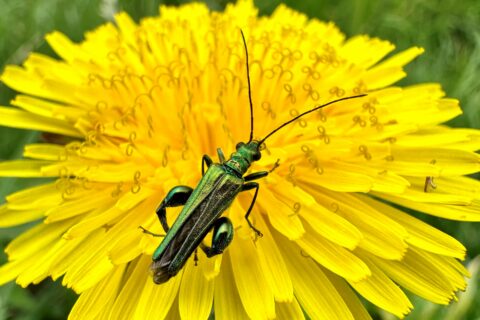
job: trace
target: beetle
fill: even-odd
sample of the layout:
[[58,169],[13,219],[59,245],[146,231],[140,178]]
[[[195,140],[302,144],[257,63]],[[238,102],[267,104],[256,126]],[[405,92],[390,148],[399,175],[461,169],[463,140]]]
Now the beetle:
[[[156,213],[166,235],[153,254],[151,269],[153,273],[153,279],[156,284],[162,284],[178,273],[195,251],[195,264],[198,260],[196,252],[199,246],[209,258],[222,253],[233,240],[234,230],[232,223],[229,218],[221,215],[230,205],[240,192],[251,190],[255,190],[252,201],[245,215],[245,219],[257,236],[263,235],[251,222],[249,216],[254,205],[259,191],[259,183],[252,181],[265,177],[278,166],[278,161],[270,171],[264,171],[256,172],[245,175],[253,162],[260,160],[261,156],[260,148],[265,140],[282,128],[303,116],[334,103],[365,96],[365,94],[341,98],[316,107],[300,114],[281,125],[260,140],[253,140],[253,105],[252,101],[249,71],[248,52],[245,38],[242,30],[240,30],[246,54],[246,65],[250,111],[250,136],[248,142],[239,142],[236,146],[236,150],[227,161],[221,148],[216,149],[220,163],[216,163],[207,155],[202,156],[202,177],[195,189],[182,185],[173,187],[157,208]],[[171,227],[167,224],[166,211],[168,207],[184,206]],[[212,241],[210,247],[204,244],[203,239],[212,230]],[[160,236],[152,233],[140,226],[144,233]],[[205,165],[209,168],[205,172]]]

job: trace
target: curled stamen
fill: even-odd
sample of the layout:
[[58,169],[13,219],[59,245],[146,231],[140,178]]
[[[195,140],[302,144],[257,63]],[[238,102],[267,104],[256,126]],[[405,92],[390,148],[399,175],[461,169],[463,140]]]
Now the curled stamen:
[[96,111],[100,114],[102,114],[105,110],[106,112],[108,108],[108,104],[106,102],[102,101],[98,101],[96,105],[95,106]]
[[86,190],[91,190],[93,187],[93,185],[89,179],[85,177],[81,177],[80,180],[82,188]]
[[354,125],[359,124],[361,128],[366,126],[366,121],[361,118],[361,117],[357,115],[353,117],[353,119]]
[[[431,189],[436,189],[437,187],[437,186],[434,181],[434,177],[430,176],[427,176],[425,180],[424,191],[425,192],[427,192],[429,187],[433,188]],[[436,164],[436,160],[434,159],[433,158],[430,162],[430,164],[434,165]]]
[[296,98],[294,93],[293,92],[293,88],[288,84],[284,84],[284,90],[287,91],[288,95],[287,94],[287,99],[291,99],[290,100],[293,105],[296,101]]
[[305,156],[309,156],[311,153],[312,152],[310,148],[306,145],[302,145],[301,148],[301,150],[307,155]]
[[318,114],[320,121],[325,122],[327,121],[327,117],[326,116],[322,110],[319,110],[317,114]]
[[181,153],[181,156],[182,160],[188,160],[188,147],[187,147],[183,149]]
[[163,153],[162,164],[163,167],[166,167],[168,163],[168,154],[170,147],[168,144],[165,148]]
[[96,132],[97,136],[102,135],[105,131],[105,126],[100,122],[96,122],[94,126],[94,128]]
[[326,130],[323,126],[319,126],[318,125],[317,130],[319,133],[319,138],[324,141],[325,144],[329,144],[330,142],[330,137],[326,134]]
[[371,160],[372,156],[371,155],[368,151],[368,148],[364,145],[360,145],[359,148],[360,153],[364,156],[366,160]]
[[150,138],[153,137],[154,132],[153,117],[150,115],[149,114],[147,118],[148,130],[148,135]]
[[134,148],[132,144],[127,144],[125,152],[128,157],[129,155],[129,157],[133,155],[134,149]]
[[266,111],[269,116],[273,119],[277,118],[276,117],[276,113],[273,110],[270,103],[267,101],[263,101],[261,105],[262,109]]
[[64,201],[69,200],[71,197],[75,192],[75,187],[72,185],[68,186],[70,187],[65,188],[61,195],[61,196]]
[[428,176],[427,176],[425,180],[424,188],[424,192],[428,192],[429,187],[433,188],[431,189],[436,189],[437,187],[437,186],[434,181],[434,177]]
[[385,160],[391,162],[389,161],[394,161],[394,159],[393,155],[389,155],[384,158]]
[[297,215],[301,208],[301,204],[299,202],[295,202],[292,209],[293,209],[293,213],[287,216],[291,217]]
[[[300,126],[301,127],[303,128],[307,126],[307,123],[305,119],[301,118],[297,120]],[[290,112],[290,114],[293,118],[299,115],[299,114],[298,110],[294,109],[291,109]]]
[[334,202],[333,201],[330,205],[330,210],[335,213],[337,213],[339,210],[340,209],[338,203]]
[[334,95],[338,97],[340,97],[344,96],[346,92],[345,91],[344,89],[338,87],[334,87],[329,90],[329,93]]
[[355,95],[360,94],[367,92],[368,92],[368,88],[366,84],[361,80],[357,82],[357,86],[353,88],[353,92]]
[[289,172],[286,178],[286,180],[290,182],[293,186],[296,186],[296,180],[294,174],[295,176],[295,165],[293,164],[292,163],[289,167]]
[[120,181],[116,186],[114,190],[112,191],[111,196],[114,198],[118,197],[122,192],[123,182],[124,181]]
[[313,100],[313,101],[317,101],[318,100],[320,96],[318,92],[315,90],[313,88],[310,84],[306,83],[301,87],[307,92],[307,96]]
[[140,181],[141,173],[140,171],[136,171],[134,175],[134,183],[131,188],[131,192],[134,194],[138,193],[141,189],[141,185]]
[[305,258],[311,258],[310,255],[309,255],[303,251],[303,249],[300,250],[300,255]]

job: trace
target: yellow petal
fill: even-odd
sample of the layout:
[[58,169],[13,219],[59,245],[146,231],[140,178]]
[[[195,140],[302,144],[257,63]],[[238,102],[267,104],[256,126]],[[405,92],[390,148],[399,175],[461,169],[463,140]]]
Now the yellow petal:
[[272,292],[263,274],[258,257],[258,253],[251,239],[244,239],[237,237],[232,243],[227,251],[231,258],[230,260],[238,292],[243,305],[249,317],[253,319],[270,319],[275,318],[274,297]]
[[129,230],[124,233],[112,246],[109,253],[109,257],[113,264],[118,265],[127,263],[133,260],[142,253],[142,248],[140,245],[140,241],[143,232],[140,230]]
[[304,250],[306,254],[310,255],[313,259],[326,268],[343,277],[357,281],[365,278],[370,275],[370,271],[363,261],[356,256],[352,252],[329,241],[320,236],[315,235],[313,230],[309,228],[304,236],[296,241],[299,246]]
[[442,256],[435,254],[429,253],[417,248],[413,248],[416,253],[423,257],[427,260],[432,261],[442,272],[449,280],[455,289],[464,291],[467,287],[467,283],[464,277],[470,277],[468,270],[460,263],[455,258]]
[[211,311],[213,300],[214,286],[215,280],[207,280],[204,275],[203,270],[205,268],[205,264],[200,261],[198,266],[194,265],[193,257],[191,257],[184,268],[182,280],[179,293],[179,310],[182,319],[208,319]]
[[373,183],[372,178],[366,175],[346,170],[342,170],[332,167],[324,167],[322,174],[312,173],[311,168],[309,172],[298,170],[298,180],[302,182],[321,186],[328,189],[341,192],[367,192],[371,190]]
[[473,200],[470,205],[450,205],[440,204],[424,203],[420,203],[413,201],[400,198],[395,196],[383,194],[374,194],[381,198],[392,202],[407,208],[410,208],[418,211],[427,213],[436,216],[448,219],[464,221],[480,221],[480,200]]
[[[359,244],[360,247],[381,257],[388,259],[401,259],[407,248],[405,241],[407,234],[406,230],[399,224],[374,208],[359,200],[353,195],[317,189],[310,189],[319,203],[326,207],[330,208],[336,213],[342,216],[356,226],[362,234],[363,237]],[[385,228],[386,224],[390,228]]]
[[296,298],[289,302],[278,302],[276,303],[276,307],[277,319],[301,320],[305,319],[305,317],[303,311],[298,302]]
[[20,259],[31,255],[36,252],[38,252],[47,247],[54,241],[59,239],[65,230],[73,221],[63,221],[58,223],[48,225],[40,224],[30,229],[15,239],[5,248],[5,252],[9,255],[9,259],[14,260]]
[[350,285],[366,299],[381,308],[384,309],[402,319],[406,314],[408,314],[413,307],[407,297],[399,287],[381,270],[376,266],[375,262],[371,262],[366,256],[362,255],[362,258],[367,262],[371,272],[371,276],[357,282],[349,281]]
[[44,143],[40,144],[32,144],[25,146],[24,151],[24,157],[43,160],[49,160],[53,161],[62,160],[67,157],[67,152],[64,147],[56,144],[51,144]]
[[372,319],[370,315],[365,307],[359,298],[345,280],[327,270],[323,270],[329,281],[333,284],[337,291],[348,306],[352,314],[356,320],[368,320]]
[[47,217],[45,221],[46,223],[50,223],[66,219],[89,212],[93,211],[97,208],[96,212],[102,212],[108,207],[108,203],[112,198],[109,192],[98,192],[98,190],[92,190],[86,197],[82,197],[78,199],[74,200],[66,201],[62,204],[51,209],[46,212]]
[[448,304],[453,297],[455,288],[445,275],[443,270],[440,270],[438,266],[434,264],[434,260],[430,259],[425,255],[421,255],[415,250],[409,249],[402,262],[385,260],[372,257],[372,261],[384,271],[391,278],[396,282],[410,291],[430,301],[440,304]]
[[[146,277],[146,281],[138,283],[137,284],[141,291],[140,294],[134,315],[131,319],[172,319],[167,316],[172,309],[178,310],[178,301],[175,301],[178,296],[179,287],[182,279],[181,273],[164,284],[156,285],[151,277]],[[148,274],[148,264],[147,266],[147,270],[143,270],[144,274]],[[142,267],[146,265],[143,263]]]
[[[44,100],[25,95],[17,95],[11,104],[31,113],[36,114],[40,116],[58,119],[73,123],[77,119],[80,117],[85,116],[85,111],[80,109]],[[58,68],[58,64],[54,67]]]
[[[113,305],[110,310],[109,319],[113,320],[120,319],[134,319],[134,316],[141,297],[144,301],[145,297],[141,295],[144,290],[146,281],[153,281],[149,275],[149,267],[151,263],[151,258],[147,256],[142,256],[137,260],[132,272],[129,276],[126,281],[120,289],[120,290]],[[181,274],[176,277],[182,277]],[[172,278],[170,281],[174,281]]]
[[394,50],[395,46],[387,41],[383,41],[377,38],[370,38],[367,36],[355,36],[347,40],[340,52],[348,59],[356,64],[360,64],[362,68],[367,68],[375,64],[386,55],[393,50]]
[[308,192],[309,188],[303,189],[300,186],[296,187],[284,182],[280,181],[275,184],[277,189],[276,196],[293,209],[293,214],[297,214],[310,224],[315,231],[331,241],[347,248],[354,249],[359,243],[362,235],[358,229],[346,220],[320,205],[315,200]]
[[225,254],[225,256],[222,260],[221,272],[218,276],[218,278],[215,282],[214,297],[214,310],[215,314],[218,319],[245,320],[250,319],[246,313],[236,287],[233,272],[231,266],[229,254]]
[[108,236],[104,229],[98,229],[90,235],[81,243],[81,247],[70,253],[74,256],[67,269],[62,282],[63,285],[73,288],[77,292],[81,292],[93,286],[94,285],[109,273],[110,273],[114,266],[108,258],[107,251],[109,245]]
[[293,281],[295,296],[310,318],[315,319],[340,319],[344,320],[353,318],[348,307],[318,265],[312,260],[301,255],[299,248],[290,241],[277,234],[275,238],[281,245],[287,254],[286,261]]
[[[102,310],[108,309],[112,306],[119,288],[124,271],[125,265],[121,266],[118,266],[106,277],[95,286],[82,293],[76,302],[69,314],[68,320],[84,319],[86,318],[91,319],[98,318],[98,316]],[[97,305],[98,301],[102,301],[101,308]]]
[[376,65],[376,69],[377,68],[402,67],[410,62],[419,55],[423,53],[424,49],[423,48],[415,47],[411,47],[401,52],[397,53],[383,62],[380,63]]
[[0,285],[3,285],[13,280],[26,268],[31,264],[29,260],[19,260],[15,261],[10,261],[4,264],[0,267]]
[[36,220],[42,218],[44,214],[44,210],[40,209],[36,210],[10,210],[6,204],[0,206],[0,228],[3,228],[17,225]]
[[261,268],[266,280],[270,287],[277,302],[288,302],[294,300],[292,283],[282,255],[270,232],[264,219],[257,210],[253,210],[253,214],[257,213],[259,215],[258,222],[258,228],[263,233],[263,237],[256,242],[256,247],[258,251],[258,256]]
[[14,128],[35,130],[54,133],[74,137],[80,137],[82,136],[73,126],[66,122],[61,120],[46,117],[34,114],[14,108],[4,107],[0,107],[0,125]]
[[384,214],[404,227],[408,233],[407,242],[417,247],[430,252],[462,259],[465,257],[466,249],[459,241],[447,234],[410,215],[403,212],[383,203],[366,196],[357,195],[361,200],[376,208]]
[[301,221],[298,216],[295,215],[294,208],[290,208],[274,196],[270,190],[262,190],[261,197],[258,198],[258,202],[261,207],[268,215],[270,223],[279,231],[290,239],[298,239],[305,232]]
[[14,160],[12,161],[7,161],[0,163],[0,176],[5,177],[10,177],[8,176],[17,177],[53,177],[58,175],[58,172],[47,175],[41,172],[43,167],[52,163],[48,161],[34,160]]
[[452,149],[428,148],[420,148],[392,147],[392,156],[394,160],[393,162],[398,161],[406,161],[414,163],[423,163],[423,164],[435,162],[434,167],[441,171],[441,175],[449,176],[450,175],[458,175],[469,174],[477,172],[480,170],[480,156],[472,152]]
[[[82,51],[80,47],[72,42],[69,38],[60,32],[55,31],[45,36],[48,43],[57,54],[65,60],[69,62],[73,61],[74,59],[82,57]],[[88,59],[88,56],[84,55],[84,59]]]
[[363,79],[368,85],[369,90],[373,90],[385,87],[392,84],[405,77],[406,74],[401,68],[397,67],[375,68],[368,70]]

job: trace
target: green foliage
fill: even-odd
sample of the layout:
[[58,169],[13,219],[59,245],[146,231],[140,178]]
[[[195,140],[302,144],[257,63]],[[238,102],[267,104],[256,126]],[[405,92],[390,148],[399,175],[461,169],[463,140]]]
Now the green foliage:
[[[256,4],[262,14],[270,14],[278,4],[283,3],[314,18],[335,22],[348,35],[367,34],[391,41],[400,50],[413,46],[423,46],[427,52],[407,67],[409,76],[400,83],[405,85],[423,82],[441,82],[448,96],[459,98],[466,114],[451,121],[452,126],[480,128],[480,42],[480,2],[476,0],[446,0],[442,1],[418,0],[404,1],[398,0],[372,1],[350,0],[346,1],[290,0],[257,0]],[[156,15],[160,4],[178,5],[190,1],[178,0],[161,1],[155,0],[105,0],[101,1],[85,0],[70,1],[66,0],[47,0],[25,1],[0,0],[0,71],[7,64],[21,64],[31,51],[54,55],[43,40],[46,33],[56,30],[63,32],[75,41],[81,41],[84,33],[107,20],[111,20],[114,12],[125,10],[137,21],[142,17]],[[0,319],[65,319],[74,301],[74,295],[56,282],[47,281],[37,286],[31,286],[24,290],[13,284],[0,287]],[[413,299],[417,309],[408,318],[413,319],[479,319],[480,313],[476,307],[480,301],[478,290],[468,290],[468,299],[464,299],[452,309],[432,305],[419,299]],[[24,144],[39,140],[39,133],[0,127],[0,160],[20,158]],[[476,225],[443,220],[422,216],[422,218],[460,239],[469,250],[470,258],[480,254],[480,235],[475,229]],[[39,182],[33,179],[0,179],[0,197]],[[25,227],[0,230],[0,245],[4,246]],[[0,83],[0,105],[7,105],[14,93]],[[212,10],[222,10],[229,1],[221,0],[205,0]],[[3,253],[0,257],[1,264],[6,258]],[[386,315],[380,314],[377,316],[387,319]]]

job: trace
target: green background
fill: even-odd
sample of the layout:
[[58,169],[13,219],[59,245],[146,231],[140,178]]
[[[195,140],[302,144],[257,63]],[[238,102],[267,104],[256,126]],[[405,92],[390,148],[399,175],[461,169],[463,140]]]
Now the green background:
[[[450,126],[480,128],[480,5],[480,0],[446,0],[442,1],[426,0],[397,0],[372,1],[350,0],[341,2],[316,0],[296,1],[255,1],[262,15],[269,15],[279,3],[283,3],[314,18],[335,22],[346,35],[367,34],[391,41],[397,46],[397,52],[412,46],[423,46],[427,51],[407,67],[408,77],[401,81],[402,85],[426,82],[440,82],[449,97],[459,98],[465,114],[449,122]],[[91,1],[49,0],[25,1],[0,0],[0,71],[7,64],[21,64],[32,50],[55,56],[44,40],[44,34],[58,29],[75,41],[81,41],[85,32],[111,19],[114,11],[127,11],[137,22],[141,17],[157,15],[159,3],[177,5],[191,1],[117,0]],[[38,285],[22,289],[13,283],[0,287],[0,319],[65,319],[75,299],[75,295],[56,282],[46,281]],[[452,308],[439,307],[412,297],[415,309],[406,319],[479,319],[480,292],[472,286],[466,297]],[[448,221],[422,215],[418,216],[454,236],[465,244],[468,249],[467,263],[480,253],[480,234],[476,230],[479,224]],[[0,127],[0,160],[21,158],[23,144],[39,140],[39,133]],[[0,203],[4,196],[16,190],[35,184],[39,180],[17,179],[0,179]],[[0,229],[0,244],[2,248],[16,235],[29,225],[8,229]],[[0,105],[7,105],[15,94],[0,82]],[[205,1],[212,10],[222,10],[229,1]],[[390,319],[389,315],[372,309],[372,314],[379,319]],[[5,254],[0,253],[0,264],[6,260]],[[476,275],[473,282],[478,282]]]

